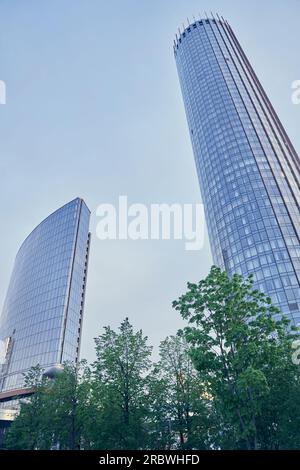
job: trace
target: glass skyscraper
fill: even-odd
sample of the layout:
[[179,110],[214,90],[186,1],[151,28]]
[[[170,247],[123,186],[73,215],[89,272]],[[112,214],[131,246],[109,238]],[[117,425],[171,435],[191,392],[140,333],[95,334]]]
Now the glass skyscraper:
[[0,367],[0,400],[19,394],[24,384],[24,374],[31,367],[39,364],[43,369],[67,361],[77,362],[79,356],[80,342],[87,274],[90,238],[89,229],[90,212],[83,200],[76,198],[50,215],[36,227],[23,243],[16,257],[0,321],[0,339],[5,345],[5,356]]
[[300,322],[300,248],[299,241],[300,221],[299,204],[300,160],[247,58],[227,21],[218,18],[196,20],[177,35],[174,44],[174,51],[202,195],[214,263],[231,274],[235,272],[244,275],[253,273],[255,285],[269,295],[277,306],[296,324]]

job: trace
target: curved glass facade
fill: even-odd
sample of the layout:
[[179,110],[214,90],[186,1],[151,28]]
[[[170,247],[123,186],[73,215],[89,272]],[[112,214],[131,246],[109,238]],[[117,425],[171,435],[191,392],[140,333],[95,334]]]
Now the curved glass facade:
[[300,213],[299,209],[300,197],[299,185],[300,179],[300,163],[299,158],[233,32],[226,20],[204,19],[189,25],[175,40],[174,51],[205,210],[214,263],[226,270],[230,274],[236,272],[244,275],[253,273],[256,286],[267,293],[276,305],[296,323],[300,323]]
[[0,320],[0,339],[6,341],[6,355],[0,377],[0,392],[22,388],[24,382],[24,374],[29,368],[38,364],[43,368],[66,361],[77,361],[79,354],[81,329],[87,272],[90,235],[89,230],[90,212],[83,200],[77,198],[56,211],[39,224],[25,240],[16,257],[4,306]]

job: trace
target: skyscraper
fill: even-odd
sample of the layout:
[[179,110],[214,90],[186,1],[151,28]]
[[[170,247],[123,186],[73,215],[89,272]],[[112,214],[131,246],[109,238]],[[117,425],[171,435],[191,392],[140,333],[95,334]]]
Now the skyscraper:
[[25,240],[17,254],[0,321],[0,339],[5,346],[4,360],[0,366],[0,400],[10,399],[23,393],[24,375],[29,368],[38,364],[45,368],[68,361],[76,362],[79,356],[80,342],[87,274],[90,238],[89,229],[90,212],[83,200],[76,198],[56,211],[39,224]]
[[276,305],[296,324],[300,322],[300,246],[299,242],[300,222],[299,203],[300,161],[280,121],[229,24],[219,18],[197,20],[181,32],[174,43],[174,50],[203,201],[214,263],[231,274],[235,272],[245,275],[253,273],[256,286],[268,294]]

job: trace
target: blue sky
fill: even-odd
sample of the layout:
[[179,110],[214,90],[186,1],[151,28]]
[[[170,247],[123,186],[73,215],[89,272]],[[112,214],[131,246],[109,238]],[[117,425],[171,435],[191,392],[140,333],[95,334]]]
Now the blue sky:
[[3,303],[15,255],[23,239],[47,215],[76,196],[82,196],[92,211],[91,225],[92,245],[81,355],[93,360],[93,338],[106,323],[115,327],[126,316],[147,334],[154,345],[182,325],[177,313],[172,310],[171,302],[184,292],[187,280],[197,281],[208,273],[211,260],[207,236],[204,248],[198,252],[187,252],[182,241],[99,241],[95,234],[97,206],[103,202],[115,203],[121,194],[127,195],[129,202],[197,203],[201,200],[172,48],[173,39],[178,26],[205,10],[217,12],[229,21],[274,105],[296,148],[300,150],[300,107],[291,102],[291,82],[300,78],[299,33],[300,1],[296,0],[235,1],[225,0],[202,2],[190,0],[49,0],[0,0],[0,79],[7,83],[7,104],[0,106],[1,243],[0,258],[0,302]]

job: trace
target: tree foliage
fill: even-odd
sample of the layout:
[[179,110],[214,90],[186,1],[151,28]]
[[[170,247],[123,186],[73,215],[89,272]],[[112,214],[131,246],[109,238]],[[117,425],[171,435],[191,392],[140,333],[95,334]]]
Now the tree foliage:
[[189,324],[182,333],[191,347],[190,355],[211,396],[215,412],[219,417],[225,432],[220,434],[215,444],[225,448],[267,449],[287,447],[300,438],[292,435],[286,435],[290,428],[287,424],[292,418],[290,414],[291,408],[295,410],[299,419],[299,407],[296,411],[290,393],[294,396],[299,387],[299,367],[292,362],[292,344],[295,334],[286,317],[280,315],[280,311],[272,305],[271,300],[263,293],[253,288],[253,281],[251,276],[244,279],[236,274],[231,277],[214,266],[207,278],[196,284],[188,283],[188,292],[172,304]]
[[142,331],[135,331],[127,317],[116,331],[108,326],[95,340],[96,360],[90,366],[84,361],[76,365],[68,363],[64,365],[64,371],[52,381],[44,377],[39,367],[30,369],[25,384],[36,391],[30,398],[22,401],[19,415],[7,433],[6,448],[13,449],[293,449],[300,448],[300,390],[299,367],[292,361],[296,332],[267,296],[254,288],[251,276],[244,279],[238,275],[229,276],[214,266],[208,276],[197,284],[188,283],[188,291],[172,304],[188,324],[185,328],[161,342],[157,362],[152,361],[152,349]]

